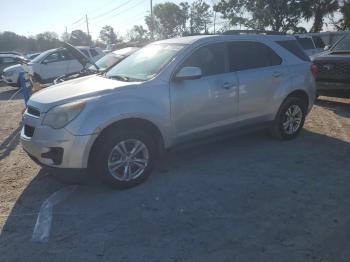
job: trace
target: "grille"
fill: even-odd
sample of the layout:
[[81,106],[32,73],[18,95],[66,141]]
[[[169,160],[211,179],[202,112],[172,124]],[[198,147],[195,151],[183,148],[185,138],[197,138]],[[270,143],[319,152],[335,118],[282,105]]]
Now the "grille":
[[334,81],[341,80],[350,81],[350,63],[342,62],[317,62],[315,63],[318,67],[318,75],[317,79],[320,80],[327,80]]
[[35,108],[28,106],[27,113],[32,115],[35,116],[39,117],[40,115],[40,111]]
[[28,125],[25,125],[24,128],[24,134],[28,137],[32,137],[34,133],[35,129],[35,128]]

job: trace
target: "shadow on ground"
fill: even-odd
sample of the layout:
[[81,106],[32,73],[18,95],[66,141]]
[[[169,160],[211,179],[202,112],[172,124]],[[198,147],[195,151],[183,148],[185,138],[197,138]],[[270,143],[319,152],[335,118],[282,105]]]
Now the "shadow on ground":
[[31,238],[38,210],[45,199],[64,185],[53,180],[42,171],[28,186],[16,203],[0,236],[0,261],[202,261],[350,261],[350,243],[348,233],[350,225],[350,178],[349,173],[350,163],[345,156],[350,154],[350,144],[324,135],[304,131],[295,141],[281,142],[270,139],[261,133],[227,139],[177,150],[166,155],[155,172],[146,183],[130,190],[120,191],[111,190],[92,179],[82,185],[66,200],[54,207],[54,216],[50,237],[48,243],[33,243]]
[[19,143],[20,139],[20,133],[22,126],[21,122],[18,127],[0,144],[0,160],[4,159],[6,157],[10,154],[12,150],[14,150]]
[[317,100],[315,103],[315,104],[326,108],[333,111],[335,113],[340,116],[349,118],[350,116],[350,103],[348,103],[340,101],[335,101],[331,99],[327,99],[326,97],[322,97],[322,98]]
[[8,101],[10,99],[15,100],[22,99],[22,96],[18,89],[19,88],[6,87],[7,88],[5,90],[1,90],[3,88],[5,88],[5,87],[0,87],[0,96],[0,101]]

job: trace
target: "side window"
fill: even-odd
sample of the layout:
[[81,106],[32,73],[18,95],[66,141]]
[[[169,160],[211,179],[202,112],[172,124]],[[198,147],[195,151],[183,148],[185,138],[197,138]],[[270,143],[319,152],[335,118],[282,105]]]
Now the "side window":
[[269,47],[264,44],[258,42],[244,41],[233,42],[229,43],[229,51],[230,67],[230,71],[237,71],[253,69],[279,65],[282,63],[282,59]]
[[95,57],[99,55],[97,51],[94,49],[90,49],[90,53],[92,57]]
[[88,50],[82,49],[79,50],[85,55],[85,56],[89,58],[90,57],[87,51]]
[[74,58],[71,54],[71,53],[65,50],[66,51],[62,51],[61,54],[61,59],[64,60],[74,60]]
[[60,56],[59,52],[54,52],[56,53],[53,53],[49,55],[45,58],[43,62],[46,63],[51,63],[60,61]]
[[226,48],[224,43],[220,43],[218,44],[213,44],[206,46],[200,48],[193,53],[184,63],[181,67],[197,67],[201,68],[203,76],[207,76],[225,73],[226,72],[225,65],[225,58]]

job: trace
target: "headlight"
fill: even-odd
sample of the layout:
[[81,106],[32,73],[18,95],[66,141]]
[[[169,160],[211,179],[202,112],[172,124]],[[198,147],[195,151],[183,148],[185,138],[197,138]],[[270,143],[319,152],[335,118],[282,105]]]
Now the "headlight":
[[6,77],[10,77],[14,75],[15,71],[13,70],[9,71],[4,72],[4,76]]
[[78,116],[83,109],[85,105],[85,103],[86,102],[81,101],[77,102],[69,103],[57,106],[49,110],[45,116],[43,120],[43,125],[49,126],[55,129],[63,128],[65,126]]

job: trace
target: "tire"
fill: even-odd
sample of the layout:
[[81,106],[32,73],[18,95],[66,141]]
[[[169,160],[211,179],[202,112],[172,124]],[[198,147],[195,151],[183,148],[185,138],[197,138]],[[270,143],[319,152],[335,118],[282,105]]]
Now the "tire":
[[[131,128],[114,128],[107,131],[99,141],[93,153],[92,165],[92,169],[107,185],[120,189],[125,189],[133,187],[141,183],[147,179],[152,172],[157,153],[155,141],[151,135],[143,131],[135,130]],[[132,154],[132,150],[136,145],[137,143],[141,151],[134,156]],[[121,152],[126,148],[129,155],[122,155]],[[137,168],[142,169],[141,165],[145,166],[142,172],[136,172]],[[113,172],[110,170],[119,166],[122,165]],[[129,170],[125,172],[127,165]]]
[[[281,140],[290,140],[296,138],[300,132],[303,127],[305,120],[307,109],[305,102],[301,99],[297,97],[288,97],[283,103],[280,108],[270,128],[270,134],[274,137]],[[288,114],[295,113],[298,112],[296,116],[288,119]],[[300,109],[300,114],[299,112]]]

